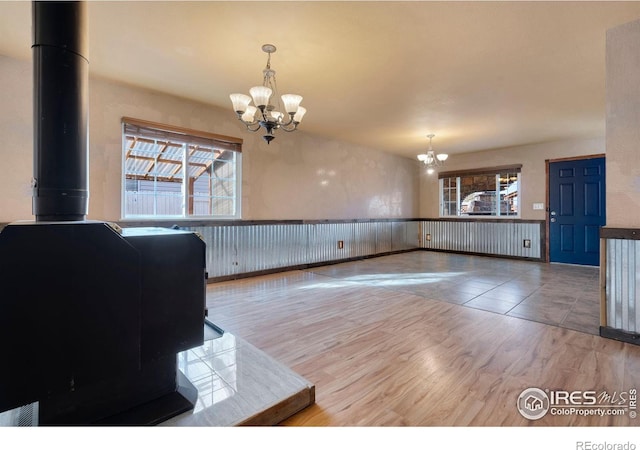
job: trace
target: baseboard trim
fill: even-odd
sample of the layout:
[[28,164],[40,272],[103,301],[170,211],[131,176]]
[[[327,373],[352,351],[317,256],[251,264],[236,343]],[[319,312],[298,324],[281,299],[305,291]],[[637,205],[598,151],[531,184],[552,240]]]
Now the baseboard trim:
[[473,256],[478,256],[491,257],[505,259],[519,260],[523,261],[540,262],[548,262],[543,258],[538,258],[521,256],[517,256],[496,254],[477,252],[471,252],[456,250],[438,249],[422,247],[420,250],[426,251],[446,253]]
[[225,281],[229,281],[284,272],[298,270],[303,270],[318,267],[343,263],[373,258],[422,250],[419,248],[408,249],[386,252],[370,255],[361,256],[342,259],[297,265],[287,266],[263,270],[221,276],[209,277],[207,279],[207,284],[216,283]]
[[637,345],[640,345],[640,334],[627,332],[623,330],[613,328],[605,326],[600,326],[600,336],[603,337]]

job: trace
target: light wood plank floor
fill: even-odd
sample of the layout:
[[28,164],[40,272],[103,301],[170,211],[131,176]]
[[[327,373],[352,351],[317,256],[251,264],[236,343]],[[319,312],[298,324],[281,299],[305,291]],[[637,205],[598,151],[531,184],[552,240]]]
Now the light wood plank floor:
[[[210,319],[221,328],[240,336],[316,385],[316,404],[285,421],[283,425],[328,426],[529,426],[638,425],[639,420],[624,416],[547,415],[538,421],[530,421],[521,416],[515,405],[522,390],[531,387],[553,390],[593,390],[612,394],[640,387],[640,347],[602,338],[589,332],[575,331],[575,323],[597,321],[589,307],[580,306],[583,298],[596,299],[597,269],[420,251],[208,285],[207,298]],[[528,299],[530,303],[517,314],[511,312]],[[470,302],[483,296],[483,309]],[[522,319],[542,303],[542,308],[526,319]],[[500,305],[491,311],[490,298]],[[555,304],[563,314],[550,312]],[[511,301],[511,308],[505,311],[504,301]],[[573,319],[562,325],[573,311]]]

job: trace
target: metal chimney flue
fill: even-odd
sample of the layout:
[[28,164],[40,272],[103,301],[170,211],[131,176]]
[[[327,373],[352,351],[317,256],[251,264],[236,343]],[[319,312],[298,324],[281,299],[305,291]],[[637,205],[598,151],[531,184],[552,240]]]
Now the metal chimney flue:
[[88,77],[86,10],[86,2],[37,1],[32,3],[33,25],[34,110],[34,154],[33,213],[38,221],[84,221],[88,211]]

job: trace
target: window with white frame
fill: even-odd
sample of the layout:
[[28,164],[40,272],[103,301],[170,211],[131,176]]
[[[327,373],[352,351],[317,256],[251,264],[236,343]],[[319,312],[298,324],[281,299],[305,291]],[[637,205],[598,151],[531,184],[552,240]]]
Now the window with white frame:
[[234,138],[123,117],[123,197],[122,212],[123,218],[165,218],[169,217],[192,218],[240,218],[240,197],[241,139]]
[[440,197],[440,217],[519,217],[520,213],[519,204],[519,190],[521,175],[521,165],[482,169],[456,172],[439,173]]

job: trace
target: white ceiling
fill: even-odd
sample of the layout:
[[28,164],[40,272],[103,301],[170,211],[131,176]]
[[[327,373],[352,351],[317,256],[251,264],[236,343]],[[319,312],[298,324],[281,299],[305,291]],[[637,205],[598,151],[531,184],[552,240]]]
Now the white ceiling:
[[[228,95],[261,83],[267,55],[260,50],[263,43],[273,43],[278,49],[271,59],[281,93],[300,93],[308,112],[300,129],[412,157],[427,147],[429,132],[437,135],[432,142],[436,151],[455,153],[566,139],[604,136],[605,111],[605,30],[640,18],[640,2],[584,1],[529,2],[329,1],[302,2],[186,1],[89,1],[90,69],[93,74],[221,106],[232,112]],[[26,59],[31,57],[31,3],[0,1],[0,54]]]

